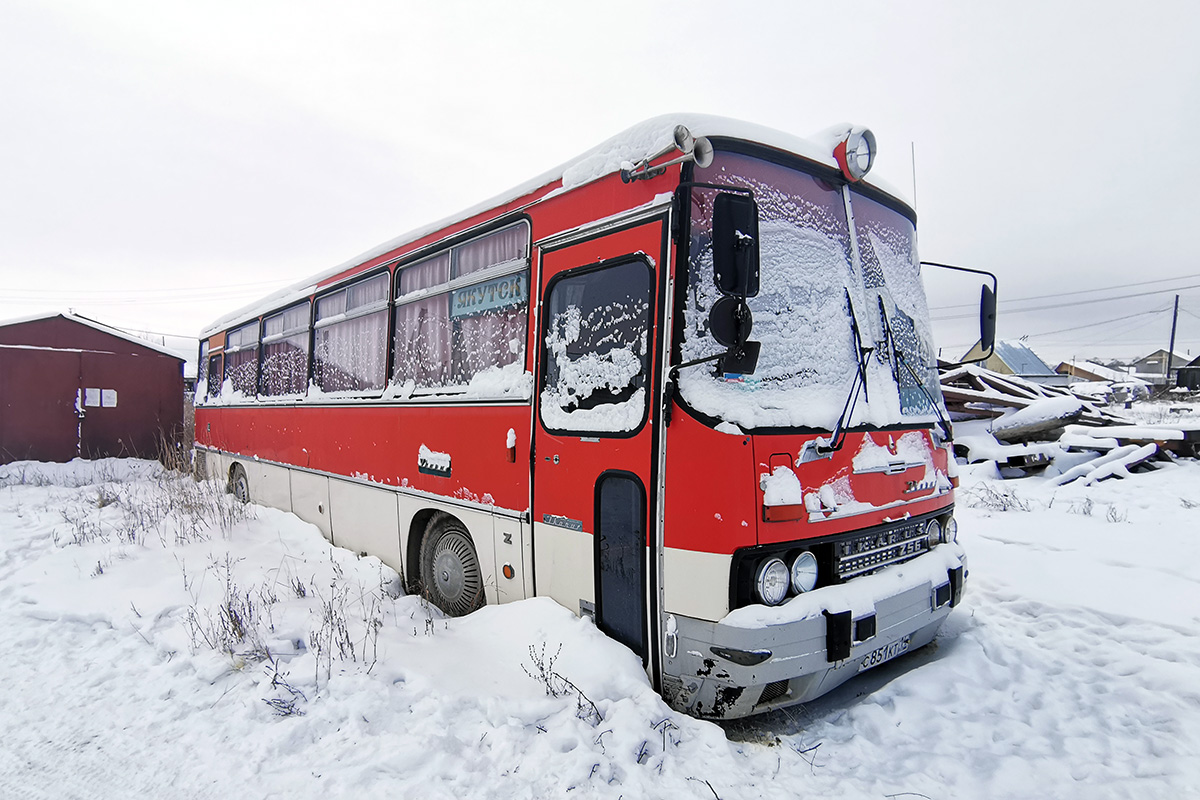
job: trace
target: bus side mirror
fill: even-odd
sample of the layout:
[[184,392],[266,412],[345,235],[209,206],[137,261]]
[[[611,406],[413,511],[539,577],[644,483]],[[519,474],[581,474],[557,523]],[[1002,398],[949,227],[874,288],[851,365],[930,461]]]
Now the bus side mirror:
[[996,298],[994,289],[985,284],[981,287],[980,310],[980,341],[981,351],[991,351],[994,346],[996,323]]
[[[989,358],[993,354],[995,341],[997,300],[996,302],[997,280],[995,275],[987,271],[930,261],[921,261],[920,265],[968,274],[981,276],[987,280],[982,281],[979,306],[980,336],[979,344],[981,353],[972,358],[972,363],[981,362]],[[955,362],[950,366],[957,366],[968,362]],[[974,354],[974,347],[968,354]]]
[[714,303],[709,315],[710,331],[716,341],[728,349],[718,362],[718,371],[725,374],[749,375],[755,372],[762,343],[749,340],[753,323],[751,311],[742,297],[722,297]]
[[720,193],[715,197],[713,217],[713,243],[714,273],[717,286],[723,294],[743,297],[755,297],[759,291],[759,246],[757,206],[752,196],[732,193]]

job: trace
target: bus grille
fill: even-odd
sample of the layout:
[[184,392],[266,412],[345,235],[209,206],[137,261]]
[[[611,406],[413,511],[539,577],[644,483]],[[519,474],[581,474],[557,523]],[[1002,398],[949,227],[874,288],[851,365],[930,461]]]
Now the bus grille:
[[781,680],[767,684],[764,688],[757,705],[761,705],[769,703],[788,693],[789,684],[789,680]]
[[922,522],[907,522],[901,525],[881,531],[849,538],[836,544],[838,578],[844,580],[913,558],[928,551],[929,546]]

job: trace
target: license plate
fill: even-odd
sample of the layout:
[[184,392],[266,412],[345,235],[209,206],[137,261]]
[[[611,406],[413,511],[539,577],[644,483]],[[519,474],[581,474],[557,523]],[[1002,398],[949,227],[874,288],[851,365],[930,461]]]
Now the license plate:
[[911,634],[899,640],[879,648],[865,656],[859,666],[859,672],[869,669],[887,661],[907,651],[911,640]]

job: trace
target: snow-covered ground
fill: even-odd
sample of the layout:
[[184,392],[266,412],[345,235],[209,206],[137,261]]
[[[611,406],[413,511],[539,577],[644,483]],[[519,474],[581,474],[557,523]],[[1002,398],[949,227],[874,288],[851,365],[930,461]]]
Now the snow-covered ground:
[[328,547],[316,529],[278,510],[236,507],[215,486],[172,475],[145,461],[0,466],[0,798],[233,797],[673,797],[720,798],[791,797],[1192,797],[1200,795],[1200,462],[1181,461],[1155,472],[1088,486],[1053,486],[1043,477],[999,482],[981,468],[966,468],[957,516],[972,568],[966,595],[932,646],[880,667],[806,707],[719,726],[673,713],[651,690],[634,656],[549,600],[526,601],[450,620],[400,592],[397,576],[378,561]]

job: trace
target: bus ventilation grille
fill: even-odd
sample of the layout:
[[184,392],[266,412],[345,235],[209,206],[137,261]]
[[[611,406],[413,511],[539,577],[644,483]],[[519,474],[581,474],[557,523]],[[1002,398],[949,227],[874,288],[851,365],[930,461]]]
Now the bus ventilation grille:
[[763,705],[772,702],[788,693],[789,684],[789,680],[780,680],[766,685],[764,688],[757,705]]

